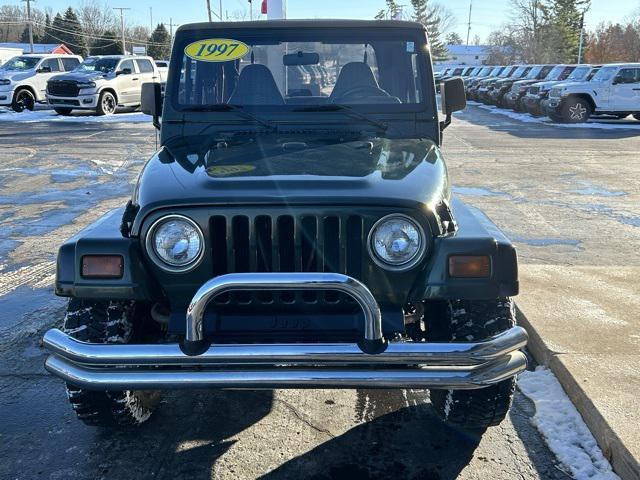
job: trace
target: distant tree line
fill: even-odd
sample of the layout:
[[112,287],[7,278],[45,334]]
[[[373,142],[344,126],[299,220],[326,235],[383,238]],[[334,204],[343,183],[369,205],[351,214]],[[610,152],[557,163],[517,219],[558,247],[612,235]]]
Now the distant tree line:
[[[42,10],[32,7],[33,38],[34,43],[63,44],[75,53],[83,56],[117,54],[123,53],[120,24],[112,9],[102,0],[81,0],[76,8],[69,7],[65,10],[54,15],[51,9]],[[125,30],[125,48],[130,53],[133,46],[145,46],[149,55],[159,59],[169,57],[171,45],[171,37],[164,24],[160,23],[152,32],[146,27],[138,25],[126,25]],[[25,9],[14,5],[1,5],[0,10],[0,42],[17,42],[26,43],[30,40]]]
[[[580,36],[584,14],[590,7],[590,0],[511,0],[511,21],[500,29],[491,33],[487,42],[490,46],[490,56],[487,63],[502,64],[521,62],[532,63],[576,63],[578,59]],[[640,11],[635,20],[630,20],[625,24],[600,24],[593,32],[585,28],[581,61],[593,63],[607,63],[619,61],[640,61]]]

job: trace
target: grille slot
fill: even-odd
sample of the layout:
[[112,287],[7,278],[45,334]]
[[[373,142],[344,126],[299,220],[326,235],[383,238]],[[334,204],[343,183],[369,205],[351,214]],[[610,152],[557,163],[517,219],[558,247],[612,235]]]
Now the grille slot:
[[[229,273],[254,272],[327,272],[347,274],[355,278],[361,278],[363,245],[363,218],[356,215],[315,215],[311,214],[293,215],[283,214],[274,216],[262,215],[217,215],[210,218],[211,255],[213,275],[217,276]],[[302,292],[283,291],[279,292],[237,292],[219,296],[214,302],[220,305],[231,304],[260,305],[281,303],[290,304],[353,303],[350,297],[333,291],[317,292],[310,291]]]
[[529,89],[529,93],[533,95],[537,95],[539,93],[540,89],[540,87],[530,87]]
[[73,81],[50,81],[47,85],[49,93],[53,95],[63,96],[68,97],[77,97],[79,93],[77,82]]

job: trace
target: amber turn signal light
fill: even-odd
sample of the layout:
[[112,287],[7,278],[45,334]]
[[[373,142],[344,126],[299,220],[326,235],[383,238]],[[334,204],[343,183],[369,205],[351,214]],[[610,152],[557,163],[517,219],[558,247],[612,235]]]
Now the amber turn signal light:
[[485,278],[490,277],[491,271],[491,262],[489,256],[457,256],[450,256],[448,268],[450,277],[465,278]]
[[83,278],[98,278],[109,279],[122,278],[123,274],[124,260],[122,256],[118,255],[86,255],[82,257],[81,264],[81,274]]

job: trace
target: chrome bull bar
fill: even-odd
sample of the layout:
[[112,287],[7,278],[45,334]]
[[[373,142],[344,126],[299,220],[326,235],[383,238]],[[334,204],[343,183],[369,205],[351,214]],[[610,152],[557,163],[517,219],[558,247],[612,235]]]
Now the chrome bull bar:
[[[344,275],[319,273],[246,273],[220,276],[204,284],[195,295],[188,310],[186,337],[183,344],[92,344],[78,341],[57,329],[48,330],[44,338],[44,346],[52,352],[45,364],[47,370],[68,382],[87,389],[102,390],[193,388],[416,388],[465,389],[481,388],[512,377],[526,368],[526,357],[518,350],[526,345],[527,335],[523,328],[514,327],[486,341],[465,343],[387,342],[383,337],[380,310],[371,292],[360,282]],[[208,302],[218,295],[233,290],[336,290],[351,295],[363,309],[365,326],[362,339],[357,343],[231,344],[210,345],[205,342],[203,331],[203,316]]]

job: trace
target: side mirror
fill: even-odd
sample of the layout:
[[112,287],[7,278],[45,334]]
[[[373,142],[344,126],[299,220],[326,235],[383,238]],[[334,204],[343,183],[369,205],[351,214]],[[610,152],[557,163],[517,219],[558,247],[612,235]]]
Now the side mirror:
[[37,71],[37,73],[51,73],[52,71],[50,66],[41,66]]
[[154,83],[143,83],[141,91],[141,108],[143,113],[153,117],[153,124],[158,130],[160,127],[159,119],[162,114],[162,85],[156,82]]
[[445,120],[439,124],[442,132],[451,122],[451,117],[452,113],[466,108],[466,97],[463,78],[455,77],[443,81],[441,87],[441,101],[443,114],[445,115]]
[[128,75],[132,74],[132,70],[129,68],[125,68],[121,70],[116,72],[116,76],[121,75]]

